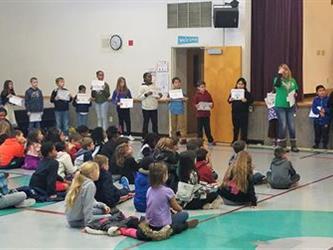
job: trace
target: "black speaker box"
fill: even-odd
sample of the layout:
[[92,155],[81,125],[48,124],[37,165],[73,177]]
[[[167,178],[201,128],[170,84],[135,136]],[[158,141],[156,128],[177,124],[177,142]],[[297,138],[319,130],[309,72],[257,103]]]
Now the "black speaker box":
[[239,12],[238,8],[222,7],[218,7],[214,6],[213,14],[214,20],[214,27],[219,28],[236,28],[238,27],[239,17]]

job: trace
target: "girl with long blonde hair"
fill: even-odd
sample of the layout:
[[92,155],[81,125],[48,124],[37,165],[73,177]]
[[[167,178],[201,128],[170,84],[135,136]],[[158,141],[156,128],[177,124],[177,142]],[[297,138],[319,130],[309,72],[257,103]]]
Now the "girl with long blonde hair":
[[254,185],[252,179],[253,174],[252,161],[251,157],[248,152],[242,151],[237,154],[236,160],[228,168],[225,174],[221,188],[221,195],[223,199],[225,204],[230,205],[243,205],[248,204],[256,206],[257,202],[257,199],[255,195]]
[[72,227],[77,228],[81,228],[86,226],[90,222],[96,219],[109,216],[110,208],[106,204],[96,201],[94,197],[95,197],[96,189],[94,182],[99,179],[99,167],[97,163],[89,161],[82,164],[80,170],[76,172],[73,180],[65,199],[66,209],[66,216],[68,223]]
[[300,152],[296,145],[295,119],[296,107],[296,101],[297,93],[299,89],[298,85],[296,81],[292,76],[291,70],[287,64],[281,64],[278,68],[278,75],[274,79],[274,85],[276,92],[275,105],[275,109],[278,119],[278,143],[280,147],[287,148],[287,129],[289,132],[289,136],[291,147],[291,151],[296,152]]

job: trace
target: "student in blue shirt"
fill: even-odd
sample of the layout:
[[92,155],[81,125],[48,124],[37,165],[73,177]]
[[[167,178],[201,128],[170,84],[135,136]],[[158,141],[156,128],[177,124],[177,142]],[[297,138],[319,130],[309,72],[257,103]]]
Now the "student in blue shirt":
[[313,99],[312,108],[312,112],[316,115],[318,115],[318,117],[314,119],[315,142],[315,145],[312,147],[315,149],[319,148],[320,144],[321,140],[322,141],[324,150],[325,149],[327,149],[327,145],[329,140],[329,133],[330,121],[331,117],[329,103],[329,98],[326,91],[325,87],[322,85],[318,85],[317,87],[316,85],[316,90],[317,96]]
[[[173,99],[169,98],[169,107],[171,119],[171,137],[181,139],[180,142],[182,144],[186,144],[186,139],[184,138],[185,134],[185,103],[188,98],[184,97],[180,99]],[[182,84],[180,78],[176,77],[175,76],[172,80],[172,89],[180,89],[182,88]]]

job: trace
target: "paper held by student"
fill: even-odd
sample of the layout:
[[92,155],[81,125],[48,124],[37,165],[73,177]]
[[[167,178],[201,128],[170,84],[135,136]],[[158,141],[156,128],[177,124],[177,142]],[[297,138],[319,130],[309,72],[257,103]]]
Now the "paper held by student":
[[133,108],[133,99],[131,98],[120,98],[120,108],[122,109]]
[[212,107],[212,102],[199,102],[198,105],[197,109],[201,111],[210,111]]
[[232,89],[231,92],[231,98],[234,100],[241,100],[245,98],[245,90],[243,89]]
[[183,92],[182,89],[171,89],[173,90],[169,90],[169,97],[172,99],[180,99],[184,98]]
[[90,104],[90,96],[86,94],[77,94],[77,96],[76,103],[79,104]]
[[64,90],[60,89],[57,91],[57,96],[59,100],[68,101],[70,100],[70,92],[68,90]]
[[105,83],[104,81],[97,80],[93,80],[91,83],[92,90],[97,91],[102,91],[104,89]]
[[[309,114],[309,118],[319,118],[320,115],[319,114],[315,114],[312,110],[312,109],[311,107]],[[320,111],[322,107],[321,106],[317,106],[317,109]]]
[[38,122],[42,121],[42,113],[40,112],[36,112],[38,113],[30,113],[29,117],[29,121],[32,122]]
[[287,102],[289,102],[290,107],[293,107],[295,104],[295,94],[296,94],[295,90],[294,90],[290,92],[287,97]]
[[13,104],[17,106],[24,107],[24,99],[20,97],[16,96],[14,96],[14,95],[9,98],[9,103]]
[[276,94],[272,93],[268,93],[265,99],[264,98],[267,108],[269,109],[275,107],[275,102]]

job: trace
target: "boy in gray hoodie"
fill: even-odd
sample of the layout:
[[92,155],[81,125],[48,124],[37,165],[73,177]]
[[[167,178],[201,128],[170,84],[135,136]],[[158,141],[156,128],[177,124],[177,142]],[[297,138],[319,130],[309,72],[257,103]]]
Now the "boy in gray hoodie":
[[279,147],[274,150],[274,156],[275,156],[271,163],[270,169],[267,173],[267,180],[271,187],[277,189],[287,189],[298,182],[300,179],[300,175],[296,173],[295,169],[293,168],[292,163],[288,160],[287,155],[287,153],[284,148]]

